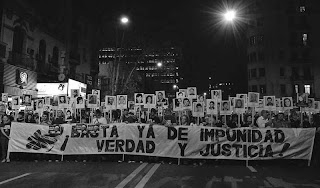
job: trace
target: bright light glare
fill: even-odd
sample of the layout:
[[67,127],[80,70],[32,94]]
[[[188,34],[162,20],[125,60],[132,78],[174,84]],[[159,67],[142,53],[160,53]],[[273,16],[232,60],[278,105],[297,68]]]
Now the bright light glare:
[[158,62],[160,63],[157,63],[158,68],[159,67],[162,67],[162,63]]
[[233,10],[228,10],[224,15],[225,20],[229,21],[233,21],[236,17],[236,12]]
[[179,87],[177,85],[173,85],[173,89],[177,89]]
[[126,17],[122,17],[121,20],[122,25],[123,24],[127,24],[129,21],[130,20]]

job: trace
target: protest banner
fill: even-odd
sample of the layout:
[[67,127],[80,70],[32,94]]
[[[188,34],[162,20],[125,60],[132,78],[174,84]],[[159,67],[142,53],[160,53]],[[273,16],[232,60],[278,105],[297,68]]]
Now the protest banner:
[[45,153],[69,155],[88,154],[116,154],[139,155],[178,158],[217,159],[246,160],[294,159],[298,159],[311,160],[312,152],[315,134],[315,128],[300,129],[302,128],[292,129],[288,128],[276,129],[271,128],[259,129],[243,128],[229,129],[197,126],[199,127],[182,126],[170,127],[156,125],[140,124],[136,123],[132,124],[118,123],[105,125],[75,124],[67,124],[51,126],[46,126],[40,125],[19,123],[13,122],[9,144],[9,152]]

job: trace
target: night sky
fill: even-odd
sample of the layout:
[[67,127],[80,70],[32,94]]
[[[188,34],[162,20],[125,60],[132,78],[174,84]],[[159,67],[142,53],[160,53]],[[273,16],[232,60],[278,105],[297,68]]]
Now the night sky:
[[[214,24],[218,22],[219,18],[212,13],[221,8],[221,0],[158,0],[142,0],[132,1],[133,0],[108,1],[104,0],[78,1],[73,0],[73,14],[88,17],[100,26],[112,31],[121,14],[129,15],[131,22],[126,32],[126,42],[135,44],[137,37],[150,45],[172,44],[182,47],[183,60],[181,66],[181,75],[184,79],[179,88],[189,86],[197,86],[200,92],[204,92],[208,87],[208,77],[211,76],[216,82],[227,81],[235,82],[241,88],[246,90],[246,55],[245,32],[240,33],[241,37],[234,36],[231,29],[221,29],[221,27],[214,27]],[[114,39],[113,34],[110,34],[110,40]],[[47,7],[48,3],[46,0],[43,6]],[[37,0],[37,5],[41,6]]]

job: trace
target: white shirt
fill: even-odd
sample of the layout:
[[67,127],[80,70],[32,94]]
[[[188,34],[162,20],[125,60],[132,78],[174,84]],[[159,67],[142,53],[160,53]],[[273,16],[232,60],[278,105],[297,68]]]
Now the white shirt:
[[270,120],[266,119],[264,119],[261,115],[256,121],[257,124],[259,128],[265,128],[266,127],[265,124]]
[[99,123],[104,125],[108,124],[106,119],[103,117],[99,117],[101,118],[94,118],[92,122],[94,123],[92,124],[96,124]]

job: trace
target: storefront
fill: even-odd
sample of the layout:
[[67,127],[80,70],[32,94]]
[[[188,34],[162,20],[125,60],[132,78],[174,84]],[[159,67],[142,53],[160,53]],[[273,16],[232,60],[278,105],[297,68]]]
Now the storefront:
[[8,93],[9,96],[20,96],[23,94],[30,94],[35,97],[37,94],[36,86],[37,84],[37,73],[29,70],[5,63],[4,62],[3,83],[3,87],[4,87],[3,91],[4,93]]
[[70,96],[71,94],[71,89],[79,89],[81,95],[85,97],[86,95],[86,89],[87,85],[78,81],[70,79],[69,79],[67,83],[38,83],[36,87],[38,91],[38,93],[37,97],[41,98],[42,97],[58,95],[65,94]]

